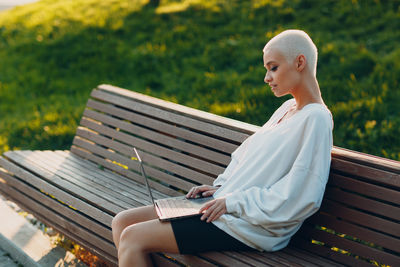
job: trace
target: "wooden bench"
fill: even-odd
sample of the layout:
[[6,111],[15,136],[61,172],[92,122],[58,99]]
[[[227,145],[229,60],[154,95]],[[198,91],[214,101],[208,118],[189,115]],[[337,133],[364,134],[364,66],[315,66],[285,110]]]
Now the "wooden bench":
[[[137,147],[142,156],[147,174],[152,178],[151,185],[156,192],[155,198],[181,195],[194,185],[211,183],[224,169],[230,161],[230,155],[246,138],[257,130],[259,127],[179,105],[109,85],[102,85],[92,91],[70,151],[8,151],[0,159],[0,192],[46,223],[108,262],[112,266],[117,265],[117,252],[113,244],[110,225],[114,214],[129,208],[150,204],[137,162],[133,159],[133,146]],[[160,266],[282,266],[371,266],[373,260],[381,264],[400,267],[400,192],[400,162],[384,159],[335,147],[332,154],[331,174],[322,206],[319,212],[306,221],[287,248],[274,253],[242,252],[211,252],[192,255],[181,255],[158,253],[152,255],[155,263]]]

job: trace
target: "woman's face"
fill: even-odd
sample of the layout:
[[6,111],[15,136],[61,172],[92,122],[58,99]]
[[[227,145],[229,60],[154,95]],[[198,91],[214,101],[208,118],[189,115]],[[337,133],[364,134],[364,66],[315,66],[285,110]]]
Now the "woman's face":
[[264,80],[271,88],[276,97],[280,97],[289,94],[294,90],[300,79],[299,73],[296,69],[294,60],[292,63],[288,62],[279,50],[272,48],[265,50],[263,58],[264,62],[264,66],[267,70],[267,72]]

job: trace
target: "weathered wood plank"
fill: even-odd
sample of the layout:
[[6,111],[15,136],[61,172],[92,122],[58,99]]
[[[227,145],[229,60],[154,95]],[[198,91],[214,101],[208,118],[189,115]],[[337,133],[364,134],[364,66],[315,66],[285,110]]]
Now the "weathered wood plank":
[[325,198],[341,203],[354,208],[369,212],[371,214],[381,215],[392,220],[400,221],[400,208],[377,201],[366,198],[356,194],[351,193],[341,190],[337,188],[328,187],[325,193]]
[[0,176],[6,183],[2,192],[7,191],[10,187],[18,191],[23,193],[31,198],[35,201],[40,203],[44,206],[48,207],[48,209],[63,215],[64,216],[73,219],[77,223],[89,229],[98,235],[111,242],[113,239],[110,230],[110,228],[103,225],[92,219],[77,212],[72,208],[67,206],[47,195],[31,187],[26,184],[21,182],[16,178],[0,170]]
[[362,181],[350,177],[346,177],[335,173],[331,173],[328,183],[329,186],[335,186],[364,195],[369,197],[400,205],[400,194],[398,190],[395,190]]
[[208,143],[209,148],[213,148],[213,150],[207,148],[203,145],[197,143],[193,144],[184,139],[175,137],[171,132],[165,132],[165,129],[160,128],[155,130],[146,128],[133,123],[124,121],[92,110],[86,109],[84,112],[80,125],[90,128],[99,132],[117,137],[124,142],[130,143],[132,139],[132,135],[124,134],[119,134],[123,132],[118,132],[106,130],[111,127],[100,127],[106,125],[114,127],[121,131],[122,130],[126,133],[133,134],[171,148],[195,155],[204,159],[226,165],[230,162],[230,156],[215,151],[214,143]]
[[[96,155],[88,152],[79,147],[73,146],[71,148],[71,152],[81,157],[92,161],[105,167],[105,172],[108,169],[135,181],[139,183],[145,183],[142,176],[131,171],[118,165]],[[183,194],[170,188],[164,185],[154,181],[150,180],[149,183],[151,187],[160,192],[169,196],[178,196]]]
[[214,149],[225,153],[230,154],[236,149],[238,145],[230,142],[214,138],[213,137],[192,131],[184,127],[179,127],[173,124],[165,122],[156,118],[142,116],[142,115],[137,113],[128,111],[124,109],[119,108],[111,104],[102,103],[93,99],[89,99],[87,103],[87,108],[89,108],[100,111],[130,122],[139,124],[145,127],[158,130],[162,132],[168,133],[177,138],[181,138],[188,141],[207,147],[215,148]]
[[384,234],[359,225],[348,222],[334,216],[320,212],[306,221],[309,223],[313,223],[319,226],[325,227],[333,230],[340,234],[345,234],[349,236],[355,237],[367,242],[373,243],[379,246],[384,247],[397,252],[400,252],[400,240],[389,235]]
[[[19,167],[13,163],[7,160],[0,156],[0,166],[7,170],[16,176],[22,181],[35,187],[53,196],[57,199],[78,210],[102,223],[107,226],[111,226],[112,216],[101,210],[96,207],[89,205],[83,200],[62,190],[51,184],[45,181],[33,174]],[[7,153],[8,156],[12,153]]]

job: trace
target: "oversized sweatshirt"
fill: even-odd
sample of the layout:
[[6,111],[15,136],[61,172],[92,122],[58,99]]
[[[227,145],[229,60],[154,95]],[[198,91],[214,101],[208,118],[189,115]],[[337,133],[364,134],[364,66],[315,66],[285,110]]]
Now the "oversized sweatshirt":
[[222,230],[251,247],[263,251],[275,251],[287,246],[294,233],[298,230],[305,219],[317,211],[320,206],[329,174],[331,158],[333,121],[330,111],[324,105],[313,103],[305,106],[290,117],[279,122],[289,109],[296,104],[295,99],[290,99],[281,106],[261,128],[243,142],[231,155],[231,161],[223,173],[219,175],[213,184],[220,187],[214,194],[214,198],[225,197],[227,212],[212,223]]

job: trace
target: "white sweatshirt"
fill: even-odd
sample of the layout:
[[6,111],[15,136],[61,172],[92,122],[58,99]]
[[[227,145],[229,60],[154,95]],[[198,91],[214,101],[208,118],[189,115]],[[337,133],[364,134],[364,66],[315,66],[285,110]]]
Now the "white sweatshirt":
[[227,213],[212,223],[232,236],[248,245],[261,251],[275,251],[287,246],[292,236],[300,227],[304,220],[319,209],[329,174],[331,156],[333,120],[330,112],[324,105],[313,103],[305,106],[291,117],[277,123],[293,105],[297,104],[293,98],[283,104],[272,116],[269,121],[254,134],[245,140],[232,154],[231,162],[225,170],[214,182],[214,186],[222,185],[214,194],[215,198],[226,196]]

